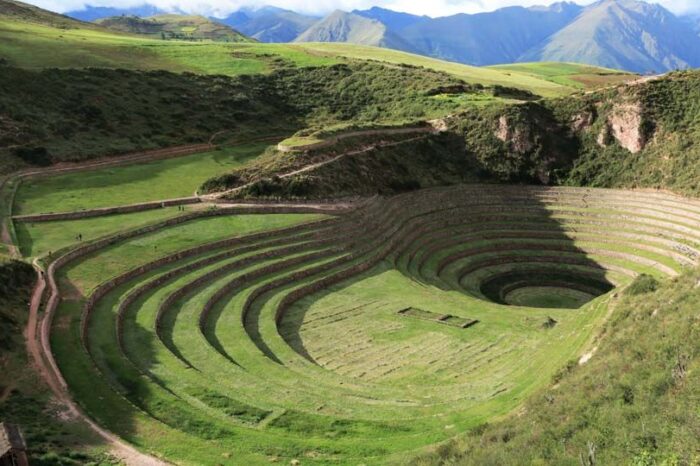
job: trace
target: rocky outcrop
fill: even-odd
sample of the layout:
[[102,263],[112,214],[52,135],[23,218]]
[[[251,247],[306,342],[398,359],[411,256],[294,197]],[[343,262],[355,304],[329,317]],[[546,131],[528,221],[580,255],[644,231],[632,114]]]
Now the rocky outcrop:
[[611,132],[609,127],[606,123],[599,133],[597,137],[597,143],[599,146],[604,148],[609,146],[611,142]]
[[591,127],[595,119],[594,113],[588,111],[576,115],[571,119],[570,123],[570,127],[571,131],[575,133],[579,133],[588,129]]
[[615,105],[608,119],[608,125],[612,136],[622,147],[635,154],[643,150],[647,142],[646,136],[643,130],[643,123],[642,106],[638,103],[624,103]]
[[522,154],[526,153],[532,150],[534,146],[530,129],[528,127],[512,123],[507,116],[500,116],[498,123],[498,127],[494,134],[496,138],[509,145],[514,152]]

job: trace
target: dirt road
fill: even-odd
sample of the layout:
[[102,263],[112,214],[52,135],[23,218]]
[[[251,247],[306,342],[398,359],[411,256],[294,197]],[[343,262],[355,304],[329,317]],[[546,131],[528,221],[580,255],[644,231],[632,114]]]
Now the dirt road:
[[[111,454],[131,466],[167,466],[169,463],[141,452],[123,441],[118,437],[102,428],[81,411],[79,407],[73,402],[68,392],[67,386],[59,370],[51,353],[50,344],[50,335],[52,315],[48,311],[41,320],[39,312],[47,285],[46,274],[35,261],[34,266],[37,273],[37,281],[30,300],[29,318],[25,333],[27,351],[37,372],[50,388],[59,404],[64,407],[65,413],[69,418],[81,420],[91,428],[107,445]],[[53,275],[49,279],[51,300],[60,299]]]

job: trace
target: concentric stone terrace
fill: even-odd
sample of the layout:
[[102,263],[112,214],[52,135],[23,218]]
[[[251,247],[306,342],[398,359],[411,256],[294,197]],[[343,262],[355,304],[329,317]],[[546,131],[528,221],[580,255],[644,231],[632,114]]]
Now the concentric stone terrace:
[[[56,272],[62,301],[55,310],[52,335],[53,353],[77,401],[102,425],[148,451],[185,464],[252,464],[298,460],[303,464],[374,464],[401,460],[419,448],[443,440],[515,408],[530,392],[549,382],[555,372],[582,353],[614,302],[614,291],[642,272],[660,277],[677,275],[684,267],[697,265],[700,255],[700,203],[665,194],[584,189],[468,186],[421,191],[389,198],[371,198],[351,212],[335,217],[291,217],[257,230],[231,228],[231,237],[208,244],[168,241],[168,236],[190,227],[186,221],[134,233],[60,260]],[[128,270],[114,266],[118,257],[134,257]]]

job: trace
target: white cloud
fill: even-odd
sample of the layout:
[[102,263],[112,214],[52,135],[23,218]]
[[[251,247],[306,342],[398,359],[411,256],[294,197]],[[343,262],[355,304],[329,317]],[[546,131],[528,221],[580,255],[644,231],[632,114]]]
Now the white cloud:
[[[60,12],[82,9],[85,5],[119,7],[133,7],[148,3],[166,10],[180,10],[186,12],[217,16],[224,16],[245,6],[254,7],[272,5],[300,12],[322,15],[336,9],[348,11],[355,9],[363,9],[375,6],[379,6],[395,10],[434,17],[462,13],[474,13],[494,10],[502,7],[516,5],[529,6],[554,3],[552,0],[387,0],[210,0],[27,0],[33,4],[53,11]],[[700,11],[700,3],[696,0],[648,0],[660,4],[677,13],[685,13],[693,11]],[[579,4],[590,4],[595,0],[578,0]]]

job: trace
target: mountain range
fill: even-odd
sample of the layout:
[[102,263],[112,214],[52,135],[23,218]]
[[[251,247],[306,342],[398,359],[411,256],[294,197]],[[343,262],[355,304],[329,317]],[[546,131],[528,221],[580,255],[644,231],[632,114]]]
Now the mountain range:
[[[435,18],[413,15],[376,7],[367,10],[335,11],[322,18],[315,17],[274,7],[244,8],[226,17],[213,19],[261,42],[344,42],[390,48],[461,63],[483,66],[515,62],[556,61],[576,62],[643,73],[653,73],[700,66],[700,18],[691,16],[677,16],[660,5],[636,0],[601,0],[588,6],[581,6],[571,2],[561,2],[546,6],[502,8],[488,13],[464,14]],[[131,15],[143,16],[164,13],[155,7],[145,6],[124,10],[100,7],[89,7],[81,11],[68,12],[69,16],[86,21],[94,21],[98,16]]]

